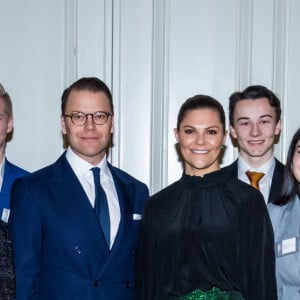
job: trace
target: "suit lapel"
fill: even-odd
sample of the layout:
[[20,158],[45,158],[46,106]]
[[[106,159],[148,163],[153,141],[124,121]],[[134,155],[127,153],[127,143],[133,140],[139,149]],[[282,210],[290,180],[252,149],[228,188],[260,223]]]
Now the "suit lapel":
[[130,202],[130,199],[132,199],[131,195],[133,188],[131,184],[127,184],[123,182],[119,176],[112,170],[111,170],[116,188],[119,202],[120,210],[120,222],[117,234],[113,245],[112,250],[113,251],[119,247],[121,241],[127,226],[129,220],[133,212],[133,210],[132,206]]
[[272,180],[269,197],[268,202],[271,203],[276,200],[280,193],[283,181],[284,166],[276,159],[275,162],[275,167],[273,175]]
[[79,236],[84,235],[86,241],[86,236],[90,236],[89,241],[92,245],[91,246],[92,249],[96,249],[96,251],[108,256],[109,250],[95,213],[93,208],[90,203],[88,198],[83,189],[77,177],[73,171],[71,167],[63,155],[58,167],[61,168],[61,176],[53,180],[58,180],[54,184],[58,186],[58,190],[61,191],[61,205],[65,206],[65,210],[67,214],[77,216],[79,224]]
[[133,183],[125,183],[119,175],[115,172],[114,167],[108,164],[108,166],[112,174],[116,189],[119,203],[120,211],[120,221],[118,231],[113,245],[105,263],[99,273],[100,277],[113,259],[114,259],[115,255],[120,255],[120,246],[122,246],[124,241],[124,237],[129,229],[129,224],[133,210],[132,204],[129,200],[134,198],[131,196],[134,191]]
[[5,167],[4,171],[2,187],[1,188],[0,199],[1,207],[5,207],[8,208],[9,206],[9,201],[10,193],[12,182],[14,179],[14,177],[12,175],[11,165],[6,159],[5,161]]

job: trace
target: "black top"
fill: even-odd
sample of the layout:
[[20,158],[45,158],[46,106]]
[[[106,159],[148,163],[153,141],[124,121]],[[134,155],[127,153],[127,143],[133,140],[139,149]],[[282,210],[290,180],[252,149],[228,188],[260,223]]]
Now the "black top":
[[13,264],[12,243],[9,236],[7,223],[0,221],[0,300],[11,300],[15,299],[15,277]]
[[138,300],[161,300],[168,299],[173,295],[183,296],[197,289],[205,291],[215,287],[225,290],[234,290],[242,293],[245,300],[277,300],[276,290],[273,235],[271,224],[263,197],[258,191],[237,179],[233,178],[224,169],[200,177],[183,175],[181,179],[153,196],[146,206],[142,225],[141,240],[138,258],[138,267],[137,280]]

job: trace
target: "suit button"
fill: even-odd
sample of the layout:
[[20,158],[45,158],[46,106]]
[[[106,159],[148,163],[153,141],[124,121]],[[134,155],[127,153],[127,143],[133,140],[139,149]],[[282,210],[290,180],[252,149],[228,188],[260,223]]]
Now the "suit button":
[[100,281],[99,280],[95,280],[94,285],[95,286],[99,286],[100,285]]
[[129,281],[125,281],[125,288],[130,288],[131,285]]

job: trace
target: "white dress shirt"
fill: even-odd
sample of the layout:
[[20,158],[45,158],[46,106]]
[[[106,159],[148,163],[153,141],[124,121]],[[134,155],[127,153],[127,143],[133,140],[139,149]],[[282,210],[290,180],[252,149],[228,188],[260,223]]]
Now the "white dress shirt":
[[[4,178],[5,162],[5,156],[3,156],[3,158],[0,164],[0,190],[1,192],[2,188]],[[1,220],[5,222],[6,223],[8,222],[10,211],[11,210],[7,208],[3,208],[2,212],[1,213]]]
[[3,158],[0,164],[0,190],[1,192],[4,176],[5,162],[5,158],[3,155]]
[[239,156],[238,161],[238,178],[244,182],[250,184],[250,181],[247,175],[246,176],[246,171],[259,172],[266,174],[260,179],[259,183],[259,187],[260,191],[262,194],[267,205],[268,201],[271,187],[273,175],[275,167],[275,160],[274,156],[268,161],[264,164],[258,168],[256,169],[248,165],[245,161],[241,156]]
[[110,249],[114,242],[118,229],[120,221],[120,208],[116,189],[112,175],[108,167],[107,162],[106,155],[103,159],[97,166],[95,166],[89,163],[75,154],[73,150],[69,147],[67,150],[66,157],[73,170],[81,184],[93,208],[94,207],[95,197],[94,177],[91,168],[96,167],[101,168],[100,177],[101,184],[105,192],[107,197],[110,219]]

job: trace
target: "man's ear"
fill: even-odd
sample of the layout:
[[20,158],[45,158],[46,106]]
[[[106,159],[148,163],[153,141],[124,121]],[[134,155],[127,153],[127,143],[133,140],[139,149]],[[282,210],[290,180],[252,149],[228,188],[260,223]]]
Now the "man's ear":
[[225,145],[228,132],[229,131],[225,130],[223,141],[223,145]]
[[174,133],[177,143],[179,143],[179,136],[177,128],[175,128],[173,129]]
[[237,139],[237,135],[235,130],[233,126],[231,124],[230,126],[230,135],[235,139]]
[[13,128],[13,124],[14,122],[13,117],[9,117],[7,125],[7,129],[6,132],[7,134],[12,132]]
[[282,125],[282,120],[278,120],[278,121],[275,128],[275,135],[279,135],[281,131]]
[[61,130],[63,135],[67,134],[66,128],[65,119],[62,115],[61,118]]
[[113,115],[111,116],[112,120],[110,133],[113,134],[114,132],[114,116]]

